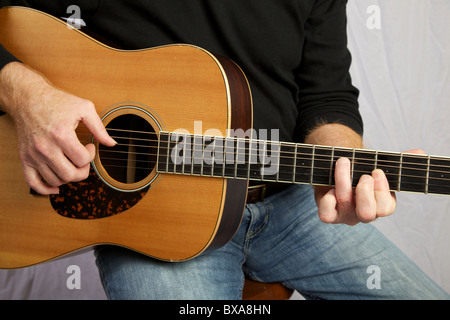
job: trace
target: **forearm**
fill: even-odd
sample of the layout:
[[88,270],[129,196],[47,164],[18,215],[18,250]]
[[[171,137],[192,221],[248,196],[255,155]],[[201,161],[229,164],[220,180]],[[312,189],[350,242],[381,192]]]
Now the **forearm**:
[[[11,54],[0,44],[0,74],[7,65],[12,63],[15,62],[19,62],[19,60]],[[3,95],[2,93],[2,89],[0,86],[0,116],[4,114],[4,111],[6,111],[4,106],[5,102],[2,103],[1,98],[2,100],[2,96],[4,96],[5,89],[3,89]]]
[[42,95],[45,90],[50,88],[50,84],[42,76],[21,63],[19,62],[11,62],[1,69],[0,74],[0,110],[15,115],[23,111],[22,108],[26,105],[33,104],[33,100],[38,99]]
[[337,124],[325,124],[318,126],[314,129],[307,135],[305,139],[305,143],[310,144],[331,146],[353,148],[363,148],[363,140],[361,136],[353,130],[345,125]]

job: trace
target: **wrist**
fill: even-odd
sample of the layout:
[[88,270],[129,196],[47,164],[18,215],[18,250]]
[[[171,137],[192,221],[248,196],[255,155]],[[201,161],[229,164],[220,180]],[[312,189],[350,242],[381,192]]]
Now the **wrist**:
[[360,135],[350,128],[344,125],[338,124],[332,123],[334,124],[324,124],[319,126],[314,129],[307,135],[305,139],[305,143],[309,144],[341,147],[352,148],[363,148],[363,139]]

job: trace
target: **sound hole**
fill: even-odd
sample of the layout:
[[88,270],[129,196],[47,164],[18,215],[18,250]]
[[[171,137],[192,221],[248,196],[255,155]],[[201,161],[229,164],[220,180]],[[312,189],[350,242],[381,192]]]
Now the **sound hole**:
[[143,180],[150,175],[156,164],[157,140],[155,131],[149,122],[139,116],[132,114],[126,114],[118,117],[109,122],[106,128],[108,132],[115,140],[118,144],[114,147],[99,146],[99,157],[103,166],[111,178],[121,183],[130,184],[136,183]]

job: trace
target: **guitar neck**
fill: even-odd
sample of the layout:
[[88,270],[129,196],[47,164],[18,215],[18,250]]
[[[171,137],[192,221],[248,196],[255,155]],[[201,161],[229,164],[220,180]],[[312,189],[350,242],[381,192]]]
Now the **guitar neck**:
[[197,175],[211,177],[244,179],[268,182],[272,182],[334,186],[334,170],[336,160],[342,157],[348,158],[351,162],[351,177],[354,188],[362,175],[369,174],[376,169],[382,169],[387,177],[392,191],[450,195],[450,158],[433,156],[359,149],[353,149],[295,143],[279,142],[230,137],[217,137],[176,133],[161,132],[159,140],[157,162],[157,171],[163,173]]

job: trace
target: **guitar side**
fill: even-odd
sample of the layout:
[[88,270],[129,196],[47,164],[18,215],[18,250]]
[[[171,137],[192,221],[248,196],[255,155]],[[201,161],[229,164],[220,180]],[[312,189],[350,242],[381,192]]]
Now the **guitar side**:
[[[213,128],[225,133],[231,128],[248,129],[251,125],[251,100],[249,88],[244,75],[232,62],[193,46],[177,45],[134,51],[117,50],[106,46],[75,30],[71,30],[61,21],[32,9],[14,7],[0,10],[0,41],[12,54],[44,75],[56,86],[71,93],[93,101],[100,115],[120,105],[125,107],[125,114],[139,108],[151,116],[155,133],[180,129],[195,132],[195,121],[201,121],[204,130]],[[16,130],[10,116],[0,116],[0,208],[0,268],[14,268],[27,266],[56,258],[85,247],[101,244],[112,244],[130,248],[161,260],[178,261],[190,259],[229,241],[238,227],[245,203],[247,182],[215,178],[158,174],[154,168],[151,173],[155,178],[149,183],[147,192],[135,205],[121,213],[98,219],[74,219],[57,214],[48,196],[32,195],[24,181],[17,146]],[[102,201],[100,197],[82,200],[91,207]]]

